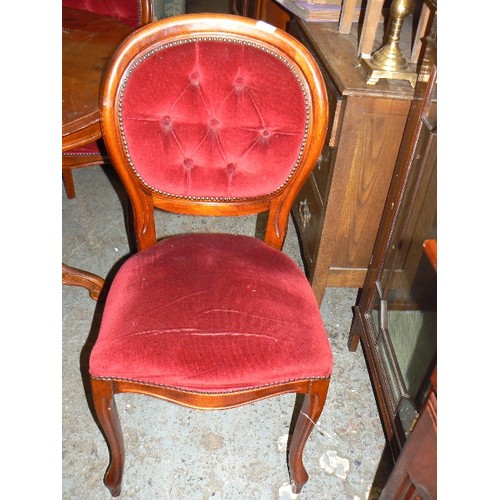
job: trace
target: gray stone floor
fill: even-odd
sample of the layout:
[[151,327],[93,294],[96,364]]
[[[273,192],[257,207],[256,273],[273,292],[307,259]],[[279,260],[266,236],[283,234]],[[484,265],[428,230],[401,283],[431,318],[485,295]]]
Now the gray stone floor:
[[[376,498],[376,488],[369,494],[379,466],[385,442],[362,350],[352,353],[347,350],[347,341],[357,289],[328,289],[322,305],[322,313],[331,341],[335,362],[330,391],[324,411],[306,446],[303,461],[311,477],[299,496],[292,495],[289,487],[284,448],[294,401],[293,395],[282,396],[232,410],[205,412],[182,408],[147,396],[124,394],[116,398],[124,433],[126,460],[121,498],[148,500],[153,498],[203,500],[216,499],[357,499]],[[102,481],[108,462],[108,449],[90,411],[86,363],[99,320],[100,307],[83,288],[64,286],[62,290],[62,375],[62,476],[63,499],[106,499],[110,496]],[[68,200],[62,186],[62,258],[65,263],[107,277],[129,252],[123,206],[123,193],[111,167],[93,167],[75,171],[76,199]],[[210,219],[161,214],[157,217],[159,236],[181,232],[217,230],[255,235],[256,218]],[[284,250],[302,266],[297,236],[291,222]]]

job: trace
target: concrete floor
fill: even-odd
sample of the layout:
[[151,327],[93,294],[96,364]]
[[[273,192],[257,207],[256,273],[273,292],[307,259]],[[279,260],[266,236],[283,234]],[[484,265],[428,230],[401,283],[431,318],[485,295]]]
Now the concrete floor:
[[[214,412],[194,411],[145,396],[125,394],[116,397],[124,434],[126,460],[121,498],[147,500],[155,498],[200,500],[349,499],[377,498],[381,479],[379,467],[385,444],[384,436],[361,348],[353,354],[347,350],[347,341],[357,289],[328,289],[322,305],[322,313],[331,341],[335,363],[329,394],[323,414],[305,449],[304,463],[311,477],[299,496],[291,494],[285,458],[285,449],[290,418],[294,405],[294,395],[281,396],[236,409]],[[88,355],[98,327],[101,306],[91,299],[85,289],[78,287],[62,287],[62,374],[62,440],[62,498],[67,499],[105,499],[111,497],[102,480],[108,461],[108,449],[90,411],[87,366]],[[76,199],[68,200],[62,186],[62,260],[68,264],[108,278],[130,251],[124,216],[123,190],[110,167],[93,167],[75,171]],[[159,236],[181,232],[217,230],[255,235],[256,218],[207,219],[163,214],[157,214]],[[297,236],[291,222],[284,251],[302,266]],[[205,9],[203,1],[188,2],[188,9],[217,11],[216,3]]]
[[[124,394],[117,397],[117,405],[123,427],[126,452],[125,471],[121,498],[149,500],[153,498],[202,500],[215,499],[287,499],[298,498],[290,493],[284,450],[294,398],[291,394],[235,409],[215,412],[194,411],[145,396]],[[328,289],[322,305],[322,312],[335,356],[335,364],[329,395],[323,414],[305,449],[304,462],[311,477],[299,498],[304,499],[367,499],[378,467],[385,442],[362,350],[348,352],[347,341],[357,289]],[[95,335],[101,309],[83,288],[65,286],[62,290],[63,384],[62,388],[63,446],[63,499],[104,499],[110,496],[102,481],[108,462],[108,449],[89,409],[87,357]],[[93,167],[75,171],[76,199],[68,200],[62,187],[63,262],[107,277],[129,251],[123,212],[123,193],[111,167]],[[158,227],[161,235],[200,230],[212,231],[222,222],[221,231],[255,234],[256,218],[219,220],[163,214],[158,214]],[[294,227],[291,223],[284,251],[301,264],[299,246]]]

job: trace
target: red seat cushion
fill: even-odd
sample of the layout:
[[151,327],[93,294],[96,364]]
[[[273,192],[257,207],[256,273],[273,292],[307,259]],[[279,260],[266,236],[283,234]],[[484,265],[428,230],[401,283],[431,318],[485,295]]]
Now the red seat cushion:
[[304,274],[288,256],[253,237],[227,234],[194,234],[167,238],[153,247],[135,254],[119,270],[109,292],[99,335],[90,357],[90,375],[95,378],[117,378],[199,392],[228,392],[301,379],[329,377],[334,357],[313,292]]

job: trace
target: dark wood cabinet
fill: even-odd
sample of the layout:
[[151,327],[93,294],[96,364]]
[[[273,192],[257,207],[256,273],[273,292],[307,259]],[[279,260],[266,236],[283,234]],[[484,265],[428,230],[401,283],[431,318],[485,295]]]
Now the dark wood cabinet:
[[361,340],[379,409],[384,430],[396,464],[382,498],[435,498],[436,478],[437,400],[437,381],[436,377],[437,355],[437,253],[432,244],[437,240],[437,73],[434,65],[430,78],[418,82],[399,154],[363,289],[355,308],[355,315],[349,338],[349,348],[354,351]]
[[232,0],[231,7],[232,12],[235,14],[262,20],[267,22],[270,24],[286,31],[291,18],[289,12],[280,5],[272,0]]
[[264,20],[272,25],[284,30],[287,31],[292,17],[289,12],[285,9],[279,4],[272,0],[262,0],[261,2],[262,4],[260,14],[260,19]]
[[231,5],[231,9],[234,14],[242,16],[249,17],[254,19],[258,19],[259,15],[261,0],[232,0]]
[[326,287],[346,287],[361,288],[363,285],[401,142],[414,92],[410,84],[403,81],[381,81],[375,86],[366,84],[366,75],[358,63],[356,37],[338,34],[337,23],[309,23],[293,18],[288,31],[303,43],[315,57],[321,68],[329,91],[330,109],[328,138],[318,165],[299,195],[293,211],[307,273],[317,298],[321,302]]
[[391,81],[381,80],[375,85],[367,85],[367,77],[359,62],[356,33],[340,34],[337,23],[309,22],[293,17],[283,18],[281,24],[271,17],[270,12],[284,13],[282,7],[271,0],[233,0],[233,12],[264,20],[287,30],[307,47],[320,65],[328,89],[330,108],[328,136],[322,154],[314,171],[298,196],[292,213],[299,237],[305,269],[318,301],[322,301],[326,287],[344,287],[361,288],[364,282],[382,213],[415,90],[407,81]]
[[431,379],[434,381],[433,388],[411,434],[401,452],[390,475],[388,480],[380,495],[378,500],[397,500],[401,499],[430,500],[437,499],[437,384],[436,371]]

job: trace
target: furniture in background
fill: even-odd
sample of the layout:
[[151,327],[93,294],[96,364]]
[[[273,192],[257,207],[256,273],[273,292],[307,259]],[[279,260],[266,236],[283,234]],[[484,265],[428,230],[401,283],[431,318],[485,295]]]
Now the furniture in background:
[[437,371],[435,371],[431,378],[433,386],[423,410],[397,461],[378,500],[411,499],[437,499],[437,377]]
[[[287,457],[293,492],[298,493],[309,478],[301,460],[305,443],[323,409],[332,367],[332,352],[315,296],[302,270],[282,250],[293,200],[318,159],[325,139],[328,109],[326,92],[321,72],[309,53],[292,36],[247,18],[221,14],[194,14],[153,22],[132,34],[113,57],[103,89],[102,122],[106,147],[132,205],[138,251],[121,266],[114,278],[106,298],[100,331],[90,356],[89,367],[95,411],[110,449],[110,463],[104,482],[114,496],[120,495],[124,461],[124,444],[113,395],[124,392],[140,393],[198,409],[225,409],[286,393],[296,393],[301,411],[293,416]],[[154,216],[155,209],[194,215],[228,216],[268,213],[264,242],[253,236],[208,233],[171,236],[157,243]]]
[[293,19],[289,31],[312,52],[321,68],[329,91],[330,111],[327,139],[318,164],[297,198],[293,211],[307,273],[317,298],[321,302],[326,286],[362,288],[364,282],[379,224],[401,142],[414,90],[408,82],[381,82],[374,86],[366,84],[366,75],[357,62],[357,37],[339,34],[335,23],[313,23]]
[[[62,37],[62,86],[63,90],[62,105],[62,166],[63,178],[68,198],[75,198],[75,193],[72,169],[105,164],[109,161],[101,136],[99,109],[101,79],[111,56],[119,45],[134,28],[151,22],[153,13],[152,8],[152,0],[133,0],[105,2],[101,0],[63,0],[62,13],[63,32]],[[103,285],[103,280],[100,276],[62,263],[62,283],[66,285],[85,286],[92,298],[97,299]],[[177,1],[175,9],[180,5]],[[174,8],[173,0],[170,6]]]
[[280,5],[272,0],[231,0],[231,10],[234,14],[263,20],[281,29],[286,31],[289,23],[292,18],[292,15]]
[[[367,74],[361,66],[362,51],[378,47],[383,41],[382,25],[379,20],[383,2],[368,2],[370,27],[353,22],[353,15],[344,16],[352,2],[344,2],[340,22],[308,22],[295,17],[275,25],[289,32],[306,46],[320,65],[329,92],[330,114],[326,145],[316,167],[298,197],[292,213],[295,221],[307,274],[317,298],[321,303],[326,286],[361,288],[364,282],[410,107],[415,91],[409,81],[380,79],[375,85],[368,83]],[[423,53],[417,39],[427,32],[435,17],[421,14],[417,33],[410,33],[406,24],[401,47],[412,61],[417,61]],[[234,11],[273,23],[272,19],[264,14],[271,4],[284,10],[272,0],[234,0],[232,6]],[[408,40],[415,40],[410,46]],[[423,6],[421,12],[427,12]]]
[[[385,498],[405,498],[413,492],[435,492],[435,452],[437,412],[435,370],[436,360],[435,294],[436,276],[427,259],[423,257],[422,241],[435,237],[436,126],[434,84],[428,84],[435,57],[437,2],[433,0],[417,1],[412,18],[403,23],[410,10],[407,0],[368,0],[361,25],[353,23],[356,0],[344,0],[339,23],[306,22],[296,17],[288,23],[288,31],[302,42],[316,58],[322,70],[329,94],[330,116],[326,144],[316,167],[297,198],[293,211],[307,272],[319,303],[327,286],[363,288],[355,312],[349,343],[353,351],[361,338],[380,411],[383,427],[394,458],[398,456],[412,430],[417,432],[396,467],[384,493]],[[397,59],[396,71],[370,75],[366,61],[371,61],[378,47],[389,47],[389,56]],[[383,8],[393,6],[388,39],[384,42],[380,19]],[[404,65],[398,57],[401,49],[417,75],[398,73]],[[391,218],[399,203],[402,207],[398,222]],[[417,448],[426,458],[415,458],[412,454]],[[422,108],[423,88],[427,89],[426,106]],[[262,14],[260,6],[252,15]],[[246,5],[250,2],[233,2]]]
[[[397,498],[424,498],[437,499],[437,367],[435,367],[430,378],[431,386],[426,402],[410,435],[407,439],[403,448],[380,495],[380,500],[391,500]],[[433,268],[437,273],[437,241],[433,239],[424,241],[424,252]]]
[[[409,498],[405,496],[392,496],[394,482],[400,484],[405,478],[404,491],[422,488],[430,494],[421,498],[435,498],[436,468],[437,397],[436,367],[437,359],[437,300],[436,253],[431,242],[437,238],[437,197],[436,193],[437,145],[437,73],[434,65],[431,77],[417,82],[417,93],[411,109],[401,148],[365,282],[356,306],[349,339],[349,348],[354,351],[361,340],[381,417],[382,425],[396,465],[394,470],[398,477],[388,484],[385,498]],[[408,439],[418,429],[418,438]],[[411,455],[416,446],[419,450],[418,455]],[[405,469],[408,475],[401,475],[401,469]],[[399,454],[406,449],[406,455]]]
[[101,138],[100,115],[99,107],[101,79],[110,58],[123,40],[133,31],[133,27],[111,16],[99,14],[88,11],[62,6],[62,130],[63,174],[67,168],[64,162],[65,153],[78,151],[80,147],[90,144]]
[[[103,2],[102,0],[63,0],[63,137],[62,170],[65,187],[68,198],[75,198],[75,190],[72,169],[107,164],[109,160],[101,139],[98,111],[101,76],[112,53],[131,30],[120,27],[114,30],[115,24],[110,30],[110,41],[106,40],[106,31],[102,30],[103,21],[92,21],[99,26],[94,34],[88,32],[79,37],[75,34],[64,33],[66,8],[76,9],[114,19],[133,29],[152,21],[152,0],[115,0]],[[73,41],[67,38],[81,38],[75,42],[81,44],[79,48]],[[77,48],[82,52],[78,53],[73,50],[69,52],[70,48]],[[92,22],[89,17],[85,22]]]
[[[399,64],[398,58],[404,59],[417,70],[417,65],[423,58],[422,48],[425,37],[429,35],[432,30],[432,26],[435,20],[437,9],[437,0],[370,0],[366,5],[366,9],[357,44],[358,48],[357,53],[361,59],[370,60],[376,52],[383,48],[390,49],[387,55],[392,59],[391,63],[395,66]],[[342,4],[342,12],[339,25],[339,33],[349,35],[353,27],[355,11],[354,7],[360,0],[344,0]],[[411,47],[408,59],[403,55],[399,45],[401,32],[406,18],[410,13],[413,18],[413,24],[418,19],[415,32],[410,41]],[[386,18],[388,26],[387,33],[387,38],[381,48],[376,46],[376,36],[379,29],[381,15]]]
[[153,8],[154,20],[158,20],[164,18],[184,14],[186,10],[186,0],[154,0]]
[[[160,19],[164,17],[182,14],[185,10],[185,0],[154,0],[154,5],[152,0],[113,0],[109,1],[95,0],[62,0],[63,6],[82,10],[114,18],[135,29],[148,23],[155,19]],[[85,136],[75,141],[63,143],[62,166],[63,178],[68,198],[75,198],[75,190],[72,169],[107,164],[109,160],[101,136],[94,136],[89,142]],[[102,72],[104,66],[91,67],[87,66],[84,70],[88,74],[82,74],[82,79],[77,84],[92,85],[99,85]],[[66,62],[63,55],[63,81],[64,79]],[[94,58],[91,52],[87,57],[90,62]],[[95,110],[98,105],[98,101],[90,107]],[[72,89],[72,95],[77,97],[80,95]],[[76,106],[81,108],[81,103],[77,101]],[[63,114],[63,124],[67,122]],[[103,65],[107,61],[103,60]]]
[[[101,78],[111,56],[121,42],[133,31],[133,27],[109,15],[103,15],[75,8],[62,6],[62,129],[63,175],[66,182],[67,195],[71,198],[74,194],[71,168],[85,165],[89,158],[83,151],[90,143],[89,151],[96,146],[96,141],[101,138],[100,113],[99,107]],[[102,287],[102,278],[92,273],[62,264],[62,283],[66,285],[83,285],[94,299]],[[72,154],[77,155],[74,163]]]

